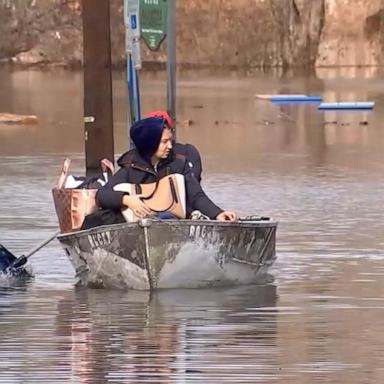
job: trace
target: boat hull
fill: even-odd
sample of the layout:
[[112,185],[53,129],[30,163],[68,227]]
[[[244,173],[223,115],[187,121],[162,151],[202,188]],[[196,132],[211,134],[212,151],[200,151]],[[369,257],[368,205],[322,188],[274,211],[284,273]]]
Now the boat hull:
[[267,271],[274,261],[276,256],[275,251],[277,223],[269,220],[252,220],[233,222],[221,222],[209,220],[157,220],[145,219],[135,223],[127,223],[104,226],[85,231],[62,234],[58,238],[76,271],[80,284],[87,286],[149,290],[161,288],[200,288],[243,285],[257,282],[259,276]]

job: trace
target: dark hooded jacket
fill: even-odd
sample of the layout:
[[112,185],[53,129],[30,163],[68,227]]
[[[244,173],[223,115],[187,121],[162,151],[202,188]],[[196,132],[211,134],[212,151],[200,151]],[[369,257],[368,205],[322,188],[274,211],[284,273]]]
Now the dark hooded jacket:
[[[156,182],[156,180],[170,174],[178,173],[184,175],[185,179],[187,212],[188,215],[194,210],[198,210],[212,219],[223,211],[210,200],[201,188],[199,182],[201,171],[201,160],[200,167],[196,166],[185,155],[181,154],[180,147],[178,152],[172,151],[166,159],[160,161],[157,166],[157,170],[134,149],[123,154],[118,160],[118,164],[121,168],[112,176],[107,184],[97,192],[96,199],[98,204],[101,208],[118,210],[122,208],[122,201],[124,192],[118,192],[113,190],[114,186],[121,183],[143,184]],[[197,152],[199,159],[200,157],[195,147],[191,146]],[[198,175],[195,174],[197,169]]]
[[183,144],[175,142],[173,145],[173,151],[176,157],[185,156],[187,164],[191,171],[193,175],[197,180],[200,184],[201,180],[202,168],[202,164],[201,157],[199,152],[195,146],[191,144]]

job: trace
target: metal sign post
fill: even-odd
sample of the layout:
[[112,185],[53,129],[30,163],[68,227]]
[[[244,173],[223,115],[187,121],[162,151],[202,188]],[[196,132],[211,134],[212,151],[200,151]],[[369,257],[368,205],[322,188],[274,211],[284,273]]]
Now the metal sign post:
[[[167,27],[168,31],[167,38],[167,111],[173,120],[176,128],[176,0],[168,0],[168,8]],[[176,139],[176,129],[174,135]]]
[[[126,45],[127,67],[127,78],[130,115],[130,125],[140,119],[140,103],[139,80],[138,71],[141,67],[140,38],[139,6],[139,0],[124,0],[124,13],[125,33]],[[132,146],[131,141],[129,146]]]
[[175,122],[176,120],[176,110],[175,106],[176,94],[176,83],[175,79],[176,65],[176,0],[140,0],[140,18],[141,36],[150,50],[155,51],[159,48],[163,40],[167,37],[167,112]]

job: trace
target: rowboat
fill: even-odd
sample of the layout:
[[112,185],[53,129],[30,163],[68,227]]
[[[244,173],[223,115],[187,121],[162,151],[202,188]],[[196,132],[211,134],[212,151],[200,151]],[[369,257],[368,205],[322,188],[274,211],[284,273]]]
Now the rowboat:
[[277,222],[267,218],[251,218],[232,222],[222,222],[214,220],[166,220],[144,219],[134,222],[101,226],[92,229],[62,234],[57,237],[75,270],[79,285],[91,287],[117,288],[143,290],[153,290],[161,288],[204,288],[226,286],[237,286],[246,284],[257,283],[259,276],[265,274],[276,258],[275,250]]

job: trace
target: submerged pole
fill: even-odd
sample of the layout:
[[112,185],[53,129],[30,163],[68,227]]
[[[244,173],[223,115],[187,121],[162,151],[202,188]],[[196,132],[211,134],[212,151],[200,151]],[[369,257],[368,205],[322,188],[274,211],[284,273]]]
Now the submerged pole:
[[112,102],[111,46],[110,39],[110,13],[109,0],[82,0],[83,41],[84,59],[84,124],[85,146],[85,156],[86,172],[87,176],[96,174],[100,172],[100,162],[103,158],[107,158],[114,163],[113,111]]
[[176,124],[176,106],[175,102],[176,98],[176,0],[168,0],[167,28],[167,111],[170,116]]

